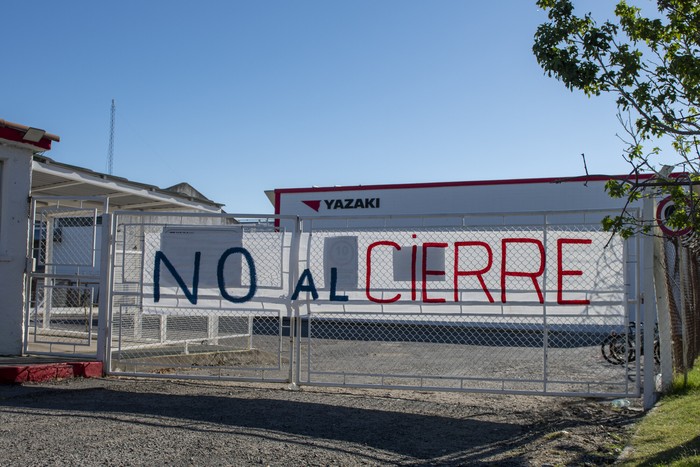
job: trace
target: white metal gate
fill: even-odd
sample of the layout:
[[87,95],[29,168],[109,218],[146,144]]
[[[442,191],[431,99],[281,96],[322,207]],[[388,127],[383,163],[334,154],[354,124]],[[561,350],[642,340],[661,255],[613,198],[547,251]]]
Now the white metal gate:
[[[585,211],[487,215],[436,216],[392,218],[302,219],[304,252],[299,267],[314,277],[318,298],[307,292],[294,303],[299,307],[301,328],[298,349],[298,383],[304,385],[370,387],[535,394],[600,396],[638,396],[641,388],[640,358],[611,363],[602,355],[601,344],[612,334],[626,335],[630,321],[639,324],[640,239],[623,240],[601,230],[601,218],[610,212]],[[329,267],[336,268],[334,283],[328,273]]]
[[[113,213],[108,364],[110,373],[291,382],[299,384],[587,396],[638,396],[642,387],[641,358],[629,358],[617,365],[605,360],[600,347],[611,334],[627,333],[629,322],[641,327],[641,250],[639,237],[624,241],[600,230],[601,218],[610,212],[581,212],[357,218],[344,219],[126,212]],[[625,353],[641,347],[641,336],[635,335]]]
[[25,330],[24,349],[25,353],[97,358],[97,336],[98,306],[100,295],[102,216],[108,209],[107,199],[100,197],[33,197],[28,257],[31,261],[26,281]]
[[290,285],[289,259],[295,233],[276,228],[272,218],[251,218],[246,216],[175,213],[114,212],[110,312],[111,337],[109,341],[108,368],[114,373],[179,376],[189,378],[243,379],[280,382],[291,380],[292,345],[290,332],[292,312],[286,292]]

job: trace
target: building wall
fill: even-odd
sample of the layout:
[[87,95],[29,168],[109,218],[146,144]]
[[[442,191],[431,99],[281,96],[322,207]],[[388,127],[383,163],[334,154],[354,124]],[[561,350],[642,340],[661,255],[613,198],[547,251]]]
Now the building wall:
[[28,236],[29,200],[31,185],[31,173],[32,153],[31,149],[0,141],[0,284],[0,355],[18,355],[22,354],[23,322],[24,284]]
[[[276,202],[276,214],[306,217],[339,218],[370,216],[411,216],[463,214],[473,215],[503,213],[559,212],[589,210],[621,210],[625,205],[625,199],[614,199],[607,194],[604,187],[610,177],[597,176],[584,179],[527,179],[420,184],[284,189],[275,190]],[[281,220],[280,225],[287,228],[291,223]],[[370,226],[372,221],[368,219],[365,225]],[[316,227],[324,224],[316,221]]]

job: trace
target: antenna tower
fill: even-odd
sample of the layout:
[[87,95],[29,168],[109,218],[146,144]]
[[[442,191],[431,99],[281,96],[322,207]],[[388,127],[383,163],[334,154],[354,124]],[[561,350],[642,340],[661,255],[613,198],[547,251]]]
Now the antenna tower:
[[111,107],[110,132],[108,153],[107,170],[109,175],[113,175],[114,151],[114,142],[115,120],[115,115],[116,111],[115,100],[112,98]]

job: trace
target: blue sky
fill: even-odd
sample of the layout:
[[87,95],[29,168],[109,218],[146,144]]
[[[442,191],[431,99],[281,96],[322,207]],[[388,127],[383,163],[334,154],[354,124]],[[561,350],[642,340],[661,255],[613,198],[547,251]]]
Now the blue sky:
[[[142,1],[124,0],[117,2],[71,1],[35,1],[27,5],[17,4],[3,11],[4,68],[0,78],[0,118],[42,128],[62,138],[47,155],[59,161],[106,173],[111,98],[117,103],[114,175],[163,187],[186,181],[233,213],[265,213],[273,211],[263,192],[271,188],[569,176],[584,175],[582,152],[591,174],[627,174],[612,95],[590,99],[545,76],[530,52],[535,28],[547,18],[530,0],[483,2],[460,0],[322,0]],[[590,0],[574,2],[581,11],[602,6]]]

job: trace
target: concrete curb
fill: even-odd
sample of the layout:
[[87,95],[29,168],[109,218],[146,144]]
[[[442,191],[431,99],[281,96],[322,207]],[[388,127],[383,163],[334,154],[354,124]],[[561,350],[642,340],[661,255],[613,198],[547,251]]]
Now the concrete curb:
[[0,384],[16,384],[28,382],[42,382],[57,379],[62,379],[78,377],[88,378],[99,377],[103,376],[103,366],[102,362],[90,361],[88,362],[65,362],[40,364],[6,365],[0,366]]

